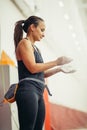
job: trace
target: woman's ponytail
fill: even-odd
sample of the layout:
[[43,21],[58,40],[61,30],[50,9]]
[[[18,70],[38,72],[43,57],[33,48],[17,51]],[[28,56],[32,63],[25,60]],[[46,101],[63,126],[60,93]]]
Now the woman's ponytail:
[[15,25],[14,32],[14,40],[15,50],[19,42],[23,37],[23,31],[22,24],[24,24],[24,20],[19,20],[21,21],[17,21]]

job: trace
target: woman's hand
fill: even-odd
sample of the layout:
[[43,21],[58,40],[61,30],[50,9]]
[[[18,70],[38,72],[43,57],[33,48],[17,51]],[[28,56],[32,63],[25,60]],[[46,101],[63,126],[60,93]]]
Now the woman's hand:
[[58,65],[62,65],[70,63],[72,60],[72,59],[65,56],[63,56],[58,58],[57,57],[56,64]]
[[66,73],[73,73],[77,71],[70,66],[61,66],[60,69],[61,72]]
[[72,68],[72,67],[67,65],[67,67],[65,64],[64,66],[56,67],[56,68],[45,71],[44,72],[44,77],[47,78],[57,73],[62,72],[67,74],[76,72],[76,70]]

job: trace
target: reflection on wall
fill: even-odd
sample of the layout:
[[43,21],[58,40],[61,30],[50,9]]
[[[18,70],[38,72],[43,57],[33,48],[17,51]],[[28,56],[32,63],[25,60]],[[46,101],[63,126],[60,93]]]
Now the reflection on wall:
[[79,130],[84,128],[87,129],[87,113],[73,109],[71,109],[67,107],[51,103],[50,104],[50,115],[51,119],[50,117],[51,123],[50,122],[51,126],[51,130],[72,130],[77,129]]
[[80,110],[74,108],[68,107],[64,106],[66,105],[61,105],[57,103],[50,102],[49,100],[47,91],[45,89],[44,94],[44,95],[46,110],[45,125],[45,130],[87,130],[87,112],[84,112]]

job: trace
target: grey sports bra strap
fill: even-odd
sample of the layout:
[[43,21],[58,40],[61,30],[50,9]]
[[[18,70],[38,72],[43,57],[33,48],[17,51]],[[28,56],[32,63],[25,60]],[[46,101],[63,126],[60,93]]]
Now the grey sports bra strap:
[[51,94],[49,89],[47,85],[46,86],[45,82],[42,81],[34,78],[27,78],[29,77],[22,79],[18,82],[21,83],[22,81],[29,80],[30,80],[38,82],[44,85],[48,92],[51,97],[53,95]]

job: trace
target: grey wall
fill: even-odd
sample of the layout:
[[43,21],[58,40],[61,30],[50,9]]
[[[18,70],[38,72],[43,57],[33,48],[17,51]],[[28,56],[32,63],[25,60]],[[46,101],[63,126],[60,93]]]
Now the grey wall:
[[[15,113],[16,116],[17,116],[17,112],[16,105],[16,103],[14,107],[14,103],[12,104],[4,103],[6,104],[1,105],[0,108],[0,130],[18,130],[18,122],[17,117],[16,117],[15,118],[13,114]],[[1,66],[3,65],[0,65],[0,102],[2,101],[5,93],[8,89],[10,85],[10,84],[14,83],[18,81],[17,68],[12,66],[5,65]],[[16,111],[13,111],[13,107],[14,109]]]
[[[9,104],[5,103],[7,104],[0,105],[0,130],[12,130],[11,123],[11,112]],[[4,94],[7,89],[8,89],[9,85],[9,67],[7,66],[2,66],[1,64],[0,69],[0,102],[3,100]]]

